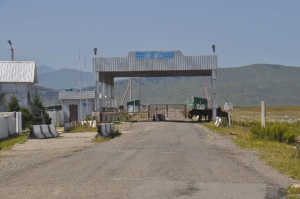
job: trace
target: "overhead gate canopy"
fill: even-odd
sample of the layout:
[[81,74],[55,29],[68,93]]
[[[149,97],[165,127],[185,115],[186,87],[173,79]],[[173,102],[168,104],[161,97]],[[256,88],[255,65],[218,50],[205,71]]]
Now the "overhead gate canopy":
[[134,52],[130,52],[127,57],[97,57],[93,58],[93,67],[96,74],[95,92],[96,100],[96,111],[100,110],[101,103],[100,105],[101,98],[105,97],[105,99],[112,100],[114,99],[114,77],[160,77],[183,76],[211,76],[211,83],[212,87],[211,94],[213,113],[213,121],[216,117],[216,91],[215,91],[217,68],[217,55],[193,56],[185,56],[179,51],[136,51]]

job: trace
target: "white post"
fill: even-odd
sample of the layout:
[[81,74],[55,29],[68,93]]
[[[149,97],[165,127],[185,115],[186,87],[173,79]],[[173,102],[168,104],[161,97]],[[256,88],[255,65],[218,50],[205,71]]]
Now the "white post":
[[266,102],[265,101],[261,101],[261,124],[264,128],[266,125]]
[[20,112],[16,112],[16,133],[20,133],[18,134],[22,133],[22,113]]
[[228,113],[228,121],[230,128],[231,126],[231,116],[229,115],[231,115],[229,110]]

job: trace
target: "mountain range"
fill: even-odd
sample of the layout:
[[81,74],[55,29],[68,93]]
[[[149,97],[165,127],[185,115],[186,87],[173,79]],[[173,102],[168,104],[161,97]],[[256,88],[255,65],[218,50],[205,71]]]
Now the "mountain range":
[[48,66],[43,65],[37,67],[38,77],[39,81],[37,85],[39,86],[46,87],[58,90],[64,90],[70,88],[78,88],[83,87],[86,85],[93,85],[95,84],[94,79],[95,81],[94,73],[92,72],[85,72],[78,70],[74,69],[70,69],[64,68],[56,70]]
[[[230,101],[235,106],[260,106],[260,101],[266,101],[267,105],[272,106],[296,106],[300,104],[300,67],[296,67],[270,64],[254,64],[241,67],[229,68],[219,68],[217,72],[217,83],[216,87],[217,93],[217,102],[219,106],[223,106],[226,101]],[[210,77],[167,77],[163,78],[151,77],[146,78],[133,78],[133,99],[140,99],[140,88],[141,90],[141,100],[143,104],[158,103],[183,103],[194,96],[206,98],[206,89],[210,96],[211,84]],[[34,88],[39,89],[52,88],[47,92],[54,92],[50,95],[41,97],[44,103],[51,106],[54,102],[58,103],[58,91],[67,88],[76,88],[88,86],[88,90],[93,90],[94,80],[94,73],[90,72],[85,73],[74,69],[63,69],[55,70],[50,67],[44,66],[38,66],[38,72],[39,84]],[[128,79],[115,80],[115,98],[120,102],[124,95],[128,83]],[[41,92],[41,95],[46,94],[46,92]],[[126,100],[129,100],[128,95]]]

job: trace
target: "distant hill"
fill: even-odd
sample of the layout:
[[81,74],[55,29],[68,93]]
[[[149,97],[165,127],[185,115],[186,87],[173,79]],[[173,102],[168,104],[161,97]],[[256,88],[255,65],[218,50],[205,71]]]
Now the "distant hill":
[[48,66],[44,65],[39,65],[41,66],[37,66],[37,71],[38,75],[43,73],[52,72],[56,70]]
[[[290,106],[300,105],[300,67],[295,67],[278,65],[264,64],[255,64],[246,66],[233,68],[219,68],[217,72],[217,102],[221,107],[227,101],[232,102],[234,106],[260,106],[260,101],[265,100],[268,106]],[[204,86],[204,79],[206,84],[209,95],[211,82],[210,77],[170,77],[162,78],[150,77],[148,78],[141,78],[142,92],[142,103],[182,103],[193,96],[206,98]],[[71,69],[61,69],[50,72],[41,73],[39,76],[39,84],[53,89],[75,88],[79,85],[80,71]],[[122,101],[128,81],[128,79],[115,81],[115,99]],[[133,98],[139,99],[139,84],[140,78],[133,78]],[[93,86],[94,84],[94,74],[90,71],[87,75],[87,84]],[[85,73],[81,72],[83,79],[82,83],[84,83]],[[89,87],[90,91],[94,87]]]
[[38,78],[39,82],[37,85],[50,88],[59,90],[63,90],[67,88],[75,88],[83,87],[87,84],[88,85],[93,85],[95,84],[94,79],[94,73],[92,72],[86,72],[86,73],[75,69],[71,69],[63,68],[64,69],[54,70],[50,70],[46,72],[39,73]]
[[[294,67],[278,65],[262,64],[255,64],[242,67],[232,68],[219,68],[217,72],[217,102],[219,106],[223,106],[226,101],[231,101],[234,106],[260,106],[260,101],[265,100],[269,106],[277,106],[300,105],[300,67]],[[211,90],[211,82],[210,77],[169,77],[165,78],[142,78],[142,103],[182,103],[193,96],[206,97],[203,79],[205,81],[209,95]],[[128,80],[124,80],[115,83],[115,93],[116,99],[122,99]],[[133,79],[134,85],[134,98],[139,99],[139,78]]]
[[34,85],[30,87],[30,96],[32,100],[33,98],[33,96],[36,91],[40,97],[41,100],[44,106],[57,105],[61,104],[60,103],[58,97],[58,91],[53,89],[39,86],[35,85]]
[[218,97],[220,103],[229,100],[240,106],[259,106],[260,101],[264,100],[269,105],[273,106],[300,105],[300,67],[294,67],[278,65],[264,64],[257,64],[236,68],[227,68],[218,70],[218,77],[217,90],[219,94]]

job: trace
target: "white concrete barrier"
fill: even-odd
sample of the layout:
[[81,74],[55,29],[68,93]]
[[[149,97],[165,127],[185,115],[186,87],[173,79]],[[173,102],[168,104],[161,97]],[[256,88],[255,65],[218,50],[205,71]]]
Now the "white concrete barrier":
[[101,123],[103,124],[99,124],[98,127],[98,131],[97,131],[100,136],[103,136],[108,137],[110,134],[115,132],[114,124],[112,123]]
[[110,126],[111,128],[110,123],[107,123],[105,124],[106,132],[108,135],[111,134],[111,130]]
[[33,138],[42,139],[58,137],[59,135],[56,130],[54,125],[32,125],[31,128],[30,133],[30,137]]
[[115,133],[115,130],[114,123],[110,123],[110,127],[111,133]]
[[50,129],[51,134],[55,137],[59,137],[59,135],[57,131],[56,130],[55,126],[54,125],[50,125],[48,126]]
[[109,135],[106,131],[106,125],[104,124],[100,124],[101,126],[101,131],[103,135],[107,137]]

